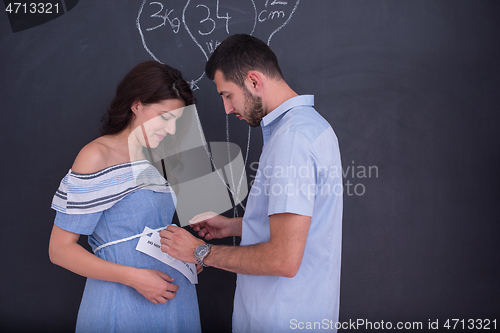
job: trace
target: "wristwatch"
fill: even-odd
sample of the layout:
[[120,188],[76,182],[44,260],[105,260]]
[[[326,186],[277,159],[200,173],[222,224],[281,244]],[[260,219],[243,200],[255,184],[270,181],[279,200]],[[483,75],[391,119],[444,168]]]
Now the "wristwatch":
[[195,257],[196,260],[198,264],[204,267],[208,267],[209,266],[205,265],[203,261],[208,254],[210,253],[210,249],[212,246],[212,244],[204,244],[197,247],[194,253]]

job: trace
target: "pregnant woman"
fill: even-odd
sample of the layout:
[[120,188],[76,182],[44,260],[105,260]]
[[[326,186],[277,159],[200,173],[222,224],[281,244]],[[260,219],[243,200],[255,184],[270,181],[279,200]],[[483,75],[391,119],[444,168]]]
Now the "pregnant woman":
[[[145,228],[157,229],[170,225],[175,209],[175,194],[168,182],[147,159],[153,149],[174,137],[185,107],[194,103],[194,98],[191,90],[179,71],[166,65],[151,61],[138,65],[128,73],[119,85],[114,98],[103,121],[102,136],[89,143],[80,151],[68,173],[61,182],[52,202],[52,208],[57,211],[49,246],[49,254],[52,262],[87,278],[77,320],[76,332],[201,332],[197,297],[195,287],[184,275],[162,262],[136,250],[139,238],[133,236],[142,234]],[[94,254],[89,252],[77,243],[80,235],[87,235]]]

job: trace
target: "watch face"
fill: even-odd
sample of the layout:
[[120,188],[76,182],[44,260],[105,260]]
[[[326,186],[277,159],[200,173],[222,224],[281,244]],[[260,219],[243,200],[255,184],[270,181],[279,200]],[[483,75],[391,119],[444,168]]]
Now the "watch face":
[[207,254],[208,250],[208,246],[206,245],[202,245],[198,247],[197,248],[195,252],[195,256],[198,257],[202,257]]

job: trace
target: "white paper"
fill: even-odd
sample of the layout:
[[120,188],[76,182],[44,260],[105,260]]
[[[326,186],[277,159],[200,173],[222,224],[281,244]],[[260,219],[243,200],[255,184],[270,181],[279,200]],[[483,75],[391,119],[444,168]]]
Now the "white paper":
[[149,235],[142,236],[139,240],[136,250],[144,253],[174,268],[183,274],[193,285],[198,283],[197,277],[196,268],[195,264],[187,263],[176,259],[165,253],[161,251],[161,245],[159,232],[156,231],[147,227],[146,226],[143,232]]

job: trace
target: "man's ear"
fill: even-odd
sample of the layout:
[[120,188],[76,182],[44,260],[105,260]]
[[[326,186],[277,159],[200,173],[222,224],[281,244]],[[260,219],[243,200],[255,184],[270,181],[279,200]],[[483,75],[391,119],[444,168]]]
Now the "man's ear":
[[249,71],[246,78],[247,84],[250,91],[254,92],[258,92],[262,88],[262,84],[263,74],[257,71]]

